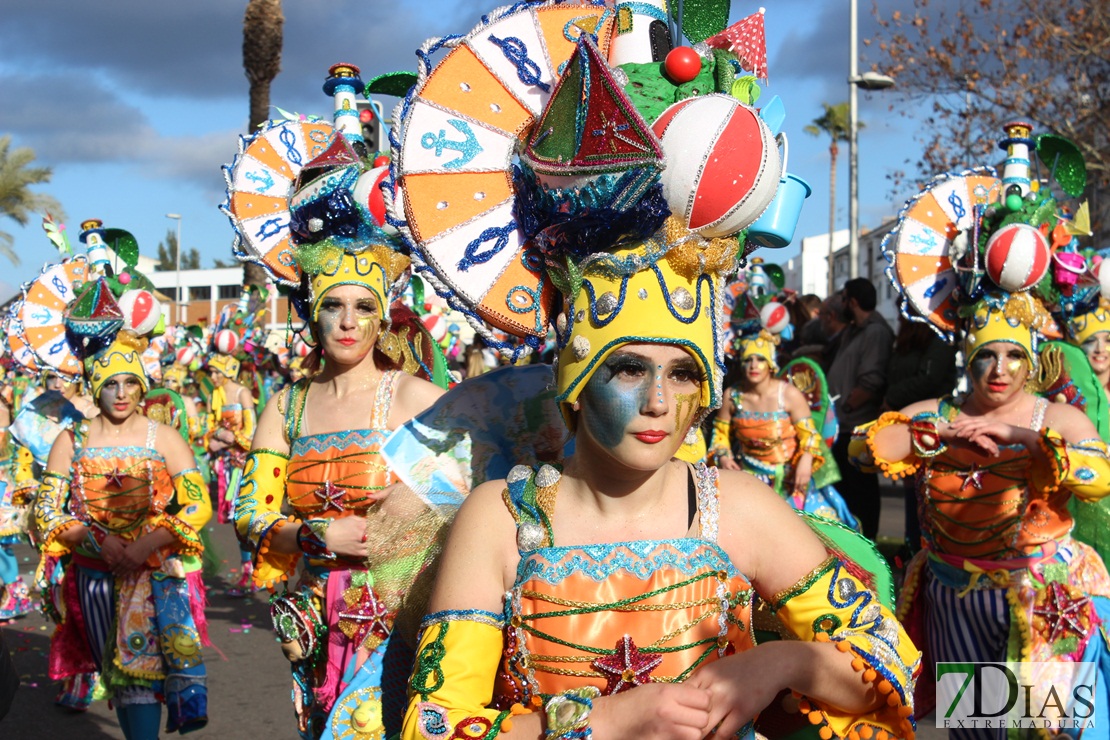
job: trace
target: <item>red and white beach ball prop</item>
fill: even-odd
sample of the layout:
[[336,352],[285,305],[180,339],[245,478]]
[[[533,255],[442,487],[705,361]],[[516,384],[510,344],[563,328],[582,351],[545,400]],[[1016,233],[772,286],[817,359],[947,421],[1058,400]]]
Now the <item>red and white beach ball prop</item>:
[[1094,269],[1094,274],[1098,277],[1100,288],[1100,292],[1103,298],[1110,300],[1110,259],[1104,259],[1096,265]]
[[189,367],[196,358],[197,354],[196,348],[191,345],[187,345],[177,349],[175,353],[175,363],[184,367]]
[[355,201],[366,205],[374,223],[388,233],[396,233],[396,229],[386,223],[387,210],[383,193],[380,184],[387,179],[389,172],[389,164],[374,168],[360,175],[353,189]]
[[786,307],[780,303],[772,301],[763,306],[760,312],[760,316],[761,322],[765,329],[773,334],[779,334],[786,329],[790,322],[790,318],[789,313]]
[[291,350],[293,354],[297,357],[303,358],[308,356],[312,349],[300,336],[293,339]]
[[150,291],[144,290],[135,290],[126,292],[119,298],[118,303],[127,323],[128,328],[140,335],[144,335],[154,330],[162,316],[161,305]]
[[428,314],[421,318],[432,339],[438,343],[445,337],[448,329],[448,325],[446,320],[441,314]]
[[996,232],[988,241],[985,253],[986,271],[991,280],[1007,291],[1016,292],[1031,288],[1043,278],[1050,264],[1050,248],[1047,240],[1038,228],[1024,224],[1009,224]]
[[688,228],[708,238],[729,236],[740,231],[759,218],[771,202],[779,185],[781,170],[780,154],[770,130],[753,109],[743,105],[733,96],[711,94],[681,101],[667,108],[651,126],[661,141],[666,163],[661,179],[664,195],[674,215],[680,217]]
[[218,352],[222,354],[230,354],[234,352],[238,346],[239,342],[238,336],[234,331],[227,329],[223,329],[216,333],[214,340],[214,345]]

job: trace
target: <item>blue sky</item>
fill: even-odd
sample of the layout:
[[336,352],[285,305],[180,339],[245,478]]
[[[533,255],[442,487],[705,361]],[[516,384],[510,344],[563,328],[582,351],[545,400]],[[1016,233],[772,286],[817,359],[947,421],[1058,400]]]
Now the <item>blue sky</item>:
[[[248,84],[241,67],[241,26],[245,0],[192,0],[186,4],[129,0],[35,0],[0,0],[0,134],[12,134],[14,145],[34,148],[38,163],[54,168],[52,182],[35,190],[57,197],[65,209],[67,232],[75,244],[81,220],[93,218],[134,233],[144,253],[151,255],[175,224],[165,213],[182,214],[182,245],[201,252],[203,266],[231,258],[232,229],[218,209],[225,191],[220,166],[233,158],[248,119]],[[271,103],[286,110],[330,116],[331,102],[320,89],[329,66],[342,60],[361,66],[364,80],[382,72],[416,68],[414,51],[426,37],[468,31],[488,7],[470,0],[428,0],[422,3],[375,0],[287,0],[282,71],[272,86]],[[787,108],[786,132],[790,142],[789,168],[813,185],[796,238],[828,231],[828,141],[804,134],[801,129],[821,114],[821,103],[848,99],[848,0],[765,0],[770,84],[764,87],[764,100],[779,94]],[[860,181],[861,225],[872,226],[898,209],[887,175],[915,158],[911,121],[889,110],[903,103],[898,94],[860,92]],[[35,220],[24,229],[6,218],[0,228],[14,235],[21,266],[0,265],[0,300],[9,296],[56,254]],[[847,227],[847,146],[842,146],[838,167],[837,228]],[[867,2],[860,2],[860,46],[876,27]],[[732,21],[757,11],[760,4],[732,1]],[[795,246],[776,252],[763,251],[765,259],[778,260],[796,252]],[[388,112],[396,99],[382,98]]]

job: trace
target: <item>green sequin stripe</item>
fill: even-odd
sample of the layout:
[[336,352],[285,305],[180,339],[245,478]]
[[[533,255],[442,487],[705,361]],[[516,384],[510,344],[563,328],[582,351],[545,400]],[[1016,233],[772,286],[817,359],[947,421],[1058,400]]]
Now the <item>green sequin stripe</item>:
[[[531,635],[547,641],[584,652],[599,655],[615,655],[618,651],[613,648],[598,648],[591,646],[573,643],[556,637],[531,627],[524,627],[525,631]],[[713,636],[683,645],[667,647],[647,648],[639,648],[639,653],[650,654],[659,654],[679,652],[706,644],[716,644],[717,637]]]
[[[617,610],[621,607],[631,606],[639,602],[683,587],[711,577],[716,577],[716,571],[708,571],[678,583],[614,602],[549,612],[539,612],[528,615],[520,615],[521,620],[528,620],[593,613],[604,611]],[[546,595],[529,591],[525,592],[522,591],[522,595],[535,596],[542,599]]]
[[[205,497],[205,493],[201,486],[197,485],[194,481],[187,477],[181,477],[180,482],[186,493],[186,498],[191,501],[203,501]],[[199,478],[200,472],[196,468],[184,472],[190,472],[195,473]],[[183,472],[181,475],[186,475]]]
[[[409,688],[421,695],[422,701],[427,701],[430,694],[434,693],[444,686],[445,677],[440,666],[446,652],[443,642],[449,628],[450,622],[443,622],[438,624],[440,631],[434,640],[423,647],[418,654]],[[430,676],[435,682],[431,685],[427,684]]]
[[[538,487],[535,482],[535,471],[524,483],[524,489],[521,501],[540,514],[537,523],[545,529],[548,546],[554,546],[553,528],[548,513],[539,505],[538,496]],[[516,507],[518,511],[518,521],[531,519],[526,511],[520,509],[520,507]]]
[[772,611],[778,612],[791,599],[806,592],[827,573],[833,568],[837,560],[836,556],[830,556],[793,586],[777,594],[771,601]]
[[489,731],[483,735],[481,740],[492,740],[500,734],[502,724],[511,714],[511,712],[507,710],[502,710],[495,718]]

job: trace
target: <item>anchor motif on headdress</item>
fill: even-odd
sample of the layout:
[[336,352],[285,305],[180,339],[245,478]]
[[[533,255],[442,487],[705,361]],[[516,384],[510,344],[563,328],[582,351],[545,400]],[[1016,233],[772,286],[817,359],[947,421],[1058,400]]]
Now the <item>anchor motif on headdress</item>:
[[436,157],[443,156],[445,150],[449,149],[458,152],[460,156],[442,166],[446,169],[458,169],[464,166],[476,157],[481,152],[482,148],[467,122],[457,119],[448,119],[448,123],[464,136],[463,140],[456,141],[448,140],[445,129],[440,129],[438,135],[428,132],[421,137],[421,145],[426,149],[434,149]]

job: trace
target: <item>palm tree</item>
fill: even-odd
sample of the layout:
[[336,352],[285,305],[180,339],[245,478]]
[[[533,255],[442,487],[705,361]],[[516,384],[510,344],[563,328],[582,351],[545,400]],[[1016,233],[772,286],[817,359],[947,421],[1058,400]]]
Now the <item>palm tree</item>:
[[[52,211],[59,220],[65,218],[60,205],[52,196],[31,192],[30,186],[50,182],[53,170],[48,167],[29,167],[36,154],[31,148],[22,147],[11,150],[11,135],[0,136],[0,216],[11,218],[21,226],[26,226],[32,213]],[[13,248],[15,239],[11,234],[0,231],[0,252],[15,265],[19,265],[19,259]]]
[[848,142],[850,136],[848,102],[833,105],[822,103],[824,113],[803,129],[806,133],[816,136],[827,134],[830,138],[829,152],[830,156],[829,221],[828,244],[828,294],[832,296],[834,289],[833,265],[834,245],[833,236],[835,229],[836,169],[839,142]]
[[[245,74],[250,83],[250,106],[249,131],[253,132],[269,119],[270,97],[270,84],[280,71],[284,19],[281,0],[249,0],[245,12],[243,26],[243,62]],[[266,285],[266,273],[259,265],[247,262],[243,266],[244,284],[262,286]]]

